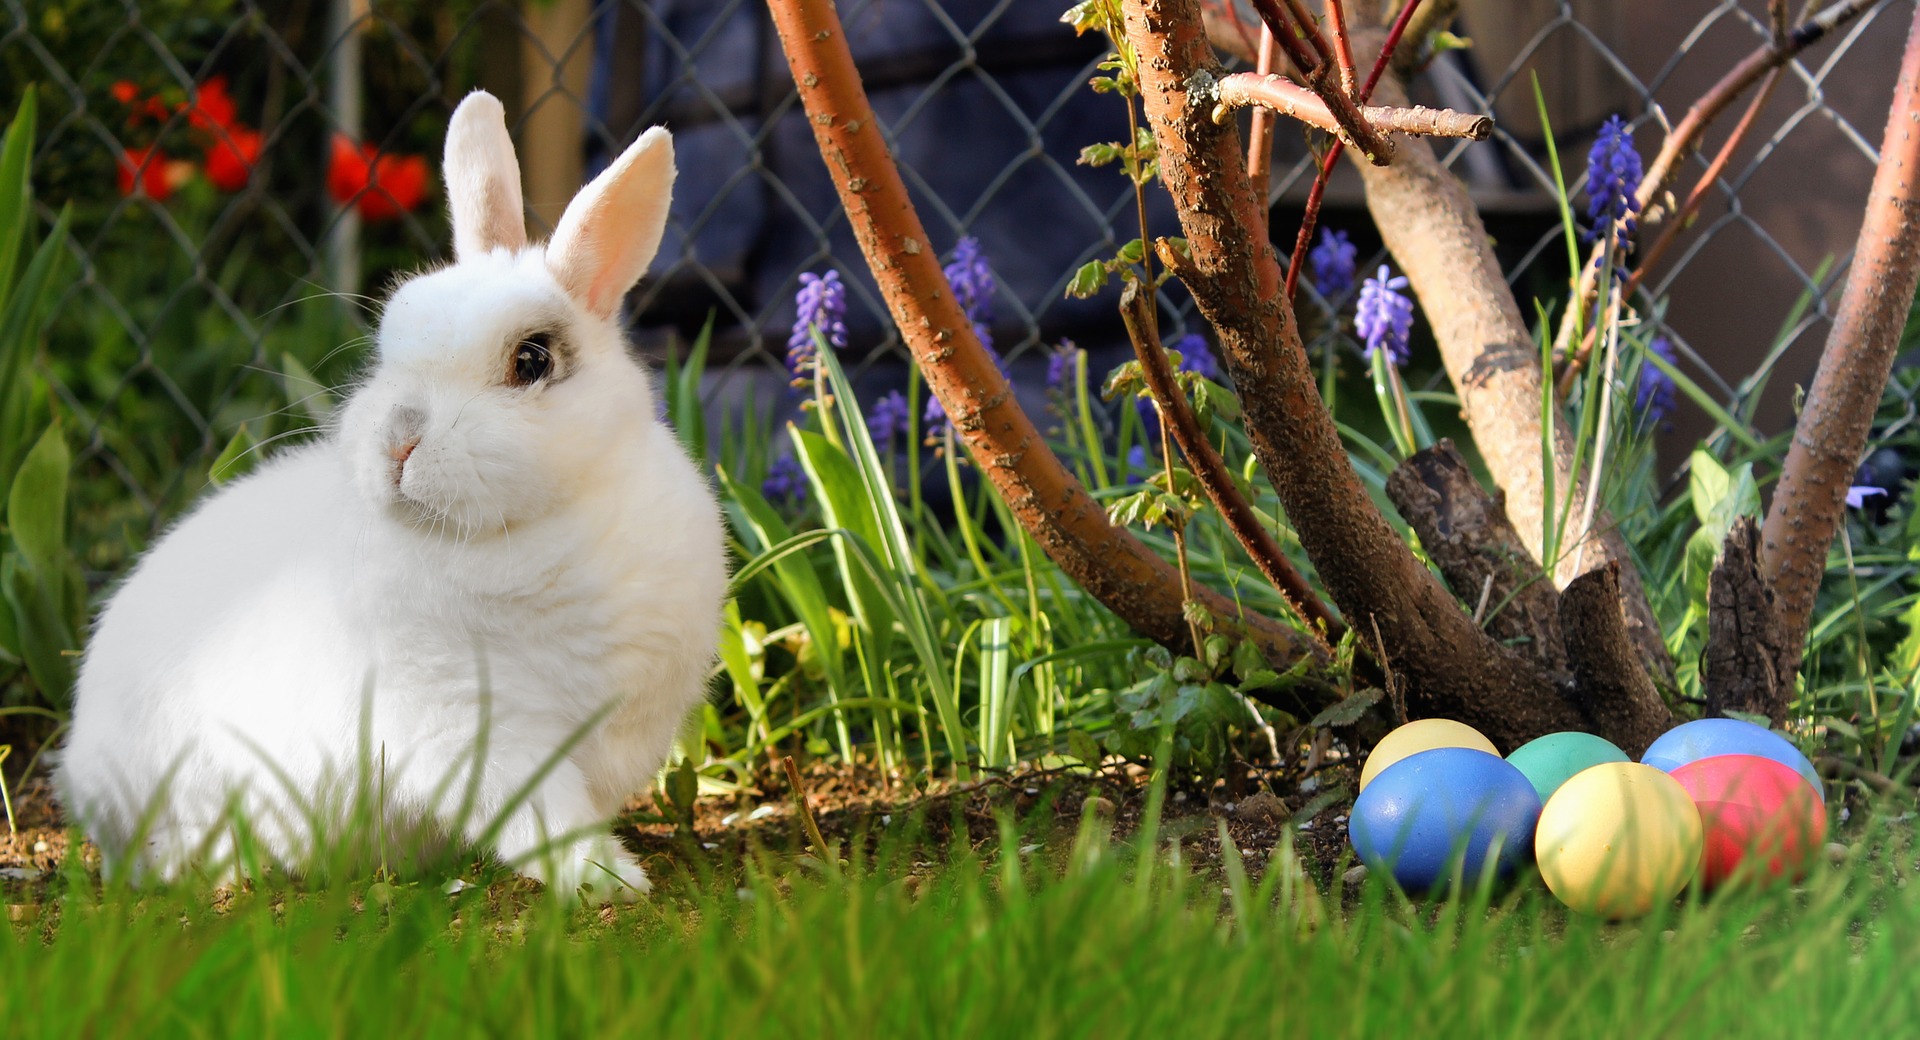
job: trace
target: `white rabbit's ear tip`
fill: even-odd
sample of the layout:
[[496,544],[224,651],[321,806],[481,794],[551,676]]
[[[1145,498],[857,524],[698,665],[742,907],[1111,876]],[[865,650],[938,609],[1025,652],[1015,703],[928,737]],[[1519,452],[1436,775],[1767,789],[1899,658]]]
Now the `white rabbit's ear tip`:
[[475,90],[462,100],[450,119],[443,164],[452,220],[456,258],[463,259],[484,254],[501,246],[516,251],[526,245],[520,174],[502,103],[489,92]]

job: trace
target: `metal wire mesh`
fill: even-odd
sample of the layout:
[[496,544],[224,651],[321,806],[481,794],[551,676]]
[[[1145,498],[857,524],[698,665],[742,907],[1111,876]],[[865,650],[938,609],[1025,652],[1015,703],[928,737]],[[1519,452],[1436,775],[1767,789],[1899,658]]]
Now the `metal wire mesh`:
[[[763,6],[756,0],[554,0],[431,2],[208,0],[0,0],[0,96],[38,84],[44,106],[36,168],[40,217],[49,224],[70,204],[83,279],[66,302],[60,342],[93,354],[54,365],[56,391],[90,439],[85,458],[118,474],[148,514],[160,512],[185,478],[164,459],[215,452],[257,403],[285,389],[295,353],[327,383],[352,370],[355,326],[311,317],[417,266],[448,251],[438,195],[400,176],[405,155],[435,156],[451,105],[477,84],[504,96],[529,174],[533,226],[550,225],[570,188],[649,124],[675,130],[682,174],[663,254],[630,305],[638,340],[651,350],[715,317],[718,399],[760,385],[774,401],[800,273],[837,267],[849,280],[853,347],[869,385],[898,380],[904,356],[813,148]],[[1139,234],[1125,179],[1075,163],[1083,145],[1127,137],[1125,108],[1086,88],[1105,47],[1058,24],[1059,5],[1026,0],[851,0],[841,10],[883,126],[938,247],[978,235],[999,281],[990,331],[1023,383],[1039,382],[1038,346],[1068,336],[1093,349],[1122,342],[1111,300],[1072,300],[1063,293],[1073,269]],[[1627,112],[1649,150],[1704,74],[1702,51],[1738,55],[1767,39],[1764,11],[1730,0],[1648,19],[1655,5],[1623,0],[1464,4],[1458,30],[1508,41],[1441,56],[1420,83],[1422,100],[1495,112],[1501,125],[1492,141],[1444,150],[1487,212],[1511,280],[1525,294],[1565,289],[1565,260],[1529,70],[1586,69],[1547,92],[1566,171],[1605,109]],[[1758,269],[1813,301],[1780,340],[1787,351],[1817,340],[1854,231],[1846,223],[1815,236],[1768,178],[1798,137],[1824,133],[1828,181],[1863,185],[1874,163],[1878,107],[1843,109],[1830,94],[1840,81],[1883,100],[1910,0],[1889,0],[1795,62],[1757,133],[1713,186],[1710,206],[1651,284],[1658,293],[1754,283]],[[1713,331],[1755,309],[1739,292],[1718,291],[1667,312],[1668,331],[1702,382],[1731,397],[1765,349],[1710,350]],[[1273,181],[1275,239],[1289,243],[1315,159],[1302,133],[1282,132]],[[142,409],[171,409],[199,439],[170,456],[138,443]],[[1372,247],[1351,177],[1336,178],[1326,219]],[[233,126],[260,135],[237,184],[210,183]],[[234,104],[224,122],[194,106],[217,78]],[[364,141],[374,159],[358,180],[341,174],[339,152]],[[1149,212],[1159,234],[1174,227],[1168,209]],[[1680,182],[1687,189],[1706,161],[1693,158]],[[1183,331],[1185,299],[1164,299]],[[1863,192],[1834,204],[1856,215]],[[1766,300],[1777,323],[1791,300]],[[1622,24],[1643,29],[1628,48]]]

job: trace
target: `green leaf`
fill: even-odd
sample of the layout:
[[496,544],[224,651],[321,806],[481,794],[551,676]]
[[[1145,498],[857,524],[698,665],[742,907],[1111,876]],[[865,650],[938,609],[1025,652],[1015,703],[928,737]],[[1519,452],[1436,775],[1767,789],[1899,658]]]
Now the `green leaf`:
[[1359,691],[1328,707],[1315,716],[1308,725],[1313,728],[1336,728],[1351,725],[1364,716],[1366,712],[1381,700],[1384,695],[1380,689],[1370,687]]
[[74,676],[73,663],[67,652],[75,649],[76,639],[65,621],[59,604],[52,599],[56,585],[40,581],[27,567],[15,566],[6,573],[4,597],[12,616],[20,647],[19,657],[26,663],[28,672],[47,702],[57,710],[66,711],[70,706]]
[[1105,757],[1098,742],[1084,730],[1076,728],[1068,732],[1068,753],[1074,758],[1090,767],[1098,766]]
[[7,520],[11,536],[23,562],[38,582],[48,582],[61,572],[69,554],[65,537],[67,490],[71,456],[58,427],[49,427],[27,454],[14,478],[8,496]]
[[1109,143],[1096,143],[1083,147],[1077,164],[1093,167],[1100,167],[1109,164],[1120,157],[1120,146]]
[[[817,494],[828,525],[846,532],[870,553],[876,553],[880,538],[857,468],[845,452],[820,435],[789,424],[788,431],[796,449],[796,455]],[[885,660],[893,634],[894,614],[872,577],[852,559],[843,539],[835,539],[834,550],[853,613],[872,641],[873,655]]]
[[1692,602],[1704,611],[1707,602],[1710,574],[1716,562],[1720,547],[1724,538],[1724,532],[1717,537],[1711,526],[1703,526],[1692,534],[1687,542],[1683,567],[1685,582]]
[[1112,274],[1103,261],[1095,260],[1087,263],[1078,268],[1068,284],[1066,295],[1073,298],[1087,298],[1093,296],[1106,286]]
[[675,433],[690,456],[699,461],[707,458],[707,430],[705,414],[700,398],[700,385],[708,357],[715,316],[711,310],[705,323],[693,342],[683,365],[669,352],[668,378],[665,385],[668,401],[667,411]]
[[1693,508],[1700,523],[1707,524],[1714,510],[1726,496],[1731,485],[1731,478],[1723,466],[1710,454],[1703,450],[1694,450],[1689,461],[1689,482]]
[[258,442],[243,422],[210,466],[209,479],[216,485],[224,485],[250,472],[258,461],[258,456],[254,449],[258,446]]
[[[9,482],[31,429],[30,408],[43,381],[28,376],[28,365],[40,338],[54,299],[66,287],[66,242],[71,212],[65,209],[26,267],[0,315],[0,482]],[[10,288],[0,282],[0,293]]]
[[37,107],[37,91],[30,88],[24,91],[15,117],[0,144],[0,303],[6,302],[14,271],[33,219],[30,162],[33,144],[36,139]]
[[1118,260],[1131,264],[1138,264],[1144,259],[1145,249],[1142,239],[1135,238],[1122,245],[1115,256]]

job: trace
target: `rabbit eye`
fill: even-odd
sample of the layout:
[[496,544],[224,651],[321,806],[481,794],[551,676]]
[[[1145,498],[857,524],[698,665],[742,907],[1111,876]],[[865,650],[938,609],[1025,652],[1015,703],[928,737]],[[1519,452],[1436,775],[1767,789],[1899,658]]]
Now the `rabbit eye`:
[[528,386],[546,377],[552,372],[553,356],[551,345],[551,334],[542,332],[530,335],[518,343],[513,352],[509,382],[516,386]]

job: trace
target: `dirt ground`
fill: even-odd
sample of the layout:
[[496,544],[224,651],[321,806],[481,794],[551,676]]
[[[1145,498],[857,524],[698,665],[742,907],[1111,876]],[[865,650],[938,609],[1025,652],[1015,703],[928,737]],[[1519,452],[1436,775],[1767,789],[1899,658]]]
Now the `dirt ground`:
[[[966,847],[990,859],[1002,839],[1003,820],[1014,826],[1023,851],[1063,859],[1084,816],[1090,814],[1120,842],[1129,841],[1141,824],[1149,793],[1146,769],[1138,763],[1111,760],[1098,771],[1023,769],[964,782],[942,782],[920,791],[870,766],[816,763],[800,771],[807,805],[824,837],[843,857],[875,859],[886,845],[891,868],[910,874],[934,872]],[[1162,840],[1179,839],[1182,857],[1197,869],[1214,874],[1221,859],[1220,822],[1256,878],[1290,829],[1296,851],[1316,883],[1323,885],[1347,865],[1347,813],[1353,778],[1345,764],[1332,762],[1304,781],[1249,769],[1232,797],[1225,782],[1170,787],[1161,821]],[[662,795],[635,801],[616,829],[657,883],[681,876],[739,876],[756,856],[797,857],[811,854],[809,839],[786,775],[769,767],[738,795],[701,797],[693,803],[691,831],[674,823],[686,817]],[[40,903],[72,848],[47,783],[35,778],[13,792],[16,832],[0,835],[0,897],[13,909]],[[98,863],[91,845],[80,850],[90,869]]]

